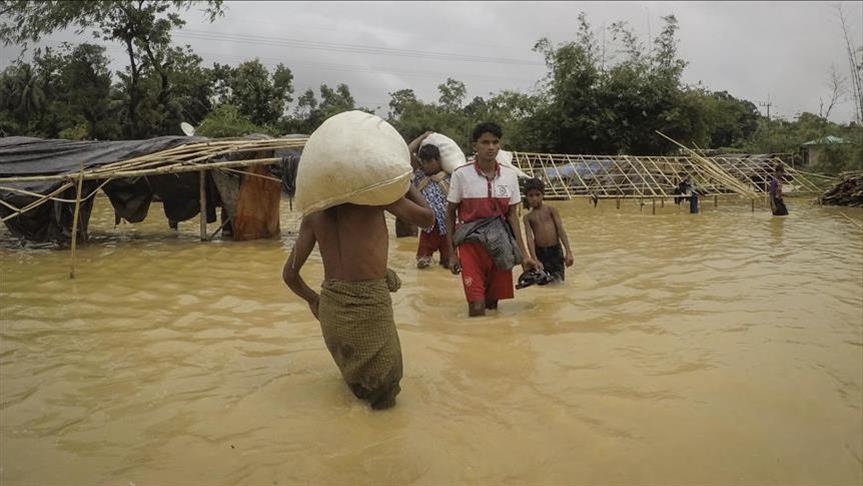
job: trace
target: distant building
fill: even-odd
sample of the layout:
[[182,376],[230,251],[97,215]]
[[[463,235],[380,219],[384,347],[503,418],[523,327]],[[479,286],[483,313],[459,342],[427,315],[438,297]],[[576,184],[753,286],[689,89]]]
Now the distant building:
[[825,147],[833,145],[839,145],[850,144],[851,142],[839,137],[829,135],[824,137],[806,142],[801,145],[801,151],[803,159],[803,165],[806,167],[811,167],[817,164],[823,153]]

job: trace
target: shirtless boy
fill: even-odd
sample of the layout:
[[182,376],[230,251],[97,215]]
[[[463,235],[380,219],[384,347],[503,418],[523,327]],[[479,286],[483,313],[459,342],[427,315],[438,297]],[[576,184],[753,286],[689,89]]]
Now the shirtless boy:
[[[543,204],[544,186],[541,180],[535,178],[528,180],[525,184],[525,192],[528,205],[532,210],[523,217],[527,240],[527,246],[532,258],[540,263],[545,272],[560,281],[565,280],[565,267],[572,266],[574,261],[568,238],[561,222],[559,214],[556,208]],[[565,255],[561,246],[561,242],[565,251]]]

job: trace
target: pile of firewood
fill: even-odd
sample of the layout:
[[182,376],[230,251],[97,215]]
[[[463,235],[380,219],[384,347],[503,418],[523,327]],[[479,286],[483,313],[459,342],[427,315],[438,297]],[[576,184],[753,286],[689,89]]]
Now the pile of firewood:
[[821,197],[821,203],[829,205],[848,206],[858,207],[863,205],[863,171],[856,171],[843,173],[841,179],[836,185],[825,192]]

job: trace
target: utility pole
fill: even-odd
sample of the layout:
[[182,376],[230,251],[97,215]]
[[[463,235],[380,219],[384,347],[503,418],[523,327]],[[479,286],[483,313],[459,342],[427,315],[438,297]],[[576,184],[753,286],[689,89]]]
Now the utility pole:
[[759,106],[766,107],[766,112],[768,120],[769,122],[770,120],[770,108],[772,105],[772,103],[770,99],[770,95],[768,92],[768,98],[766,102],[759,102]]

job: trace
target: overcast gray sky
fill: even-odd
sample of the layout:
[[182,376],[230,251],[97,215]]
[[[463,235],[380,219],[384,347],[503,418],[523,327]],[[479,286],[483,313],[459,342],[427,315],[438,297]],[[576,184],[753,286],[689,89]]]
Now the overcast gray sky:
[[[602,28],[617,20],[626,20],[645,42],[659,32],[664,14],[675,14],[679,22],[679,53],[688,63],[683,79],[756,102],[772,102],[771,114],[792,118],[804,111],[819,113],[819,99],[828,100],[831,91],[828,82],[832,65],[846,77],[850,71],[845,45],[834,2],[226,2],[226,15],[209,25],[195,6],[184,15],[189,24],[173,35],[176,43],[189,44],[207,62],[235,63],[256,57],[270,67],[282,62],[295,73],[295,93],[324,84],[347,83],[358,103],[386,114],[389,92],[411,87],[423,101],[437,100],[436,86],[449,76],[467,83],[468,99],[507,89],[532,91],[546,72],[543,60],[531,47],[544,36],[556,43],[573,39],[579,11],[584,11],[602,41]],[[863,44],[863,2],[841,2],[854,46]],[[829,117],[844,123],[854,118],[854,107],[850,95]],[[120,44],[108,45],[116,69],[126,63]],[[0,50],[3,69],[20,50],[11,46]],[[43,46],[76,39],[70,32],[54,34]],[[608,38],[608,51],[616,49]]]

